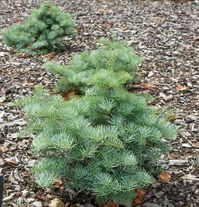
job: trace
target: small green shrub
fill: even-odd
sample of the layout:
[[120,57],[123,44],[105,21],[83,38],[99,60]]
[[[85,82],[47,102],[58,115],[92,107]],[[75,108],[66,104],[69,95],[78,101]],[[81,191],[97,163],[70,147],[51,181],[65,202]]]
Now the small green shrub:
[[73,90],[84,93],[87,88],[91,85],[90,79],[94,74],[100,70],[108,70],[117,72],[124,71],[128,72],[132,76],[131,81],[135,81],[136,77],[136,69],[138,64],[141,63],[141,58],[135,54],[133,48],[128,47],[126,42],[122,41],[101,40],[102,48],[89,52],[84,52],[80,54],[74,56],[70,65],[66,66],[62,66],[55,62],[48,62],[43,66],[52,72],[59,75],[60,79],[57,85],[57,92],[65,92]]
[[34,95],[25,99],[21,103],[26,113],[28,120],[28,131],[37,135],[33,142],[33,151],[41,157],[41,159],[32,170],[36,178],[36,182],[43,187],[52,185],[57,178],[61,178],[67,186],[75,190],[79,190],[94,193],[99,201],[113,200],[118,203],[130,206],[134,195],[134,190],[152,183],[161,154],[167,152],[169,148],[167,139],[175,138],[176,134],[176,129],[168,123],[165,115],[160,110],[147,105],[147,101],[141,94],[133,94],[127,91],[123,88],[123,84],[135,78],[129,73],[121,70],[114,70],[106,66],[106,70],[102,68],[89,77],[89,86],[85,92],[85,96],[72,98],[67,102],[59,95],[50,96],[42,89],[38,87]]
[[61,12],[59,8],[52,4],[48,3],[43,3],[39,9],[33,11],[30,17],[23,23],[14,25],[7,29],[4,33],[4,39],[7,45],[15,48],[17,51],[33,55],[34,54],[44,54],[55,50],[60,49],[61,45],[60,42],[60,38],[66,36],[70,36],[74,34],[74,23],[72,19],[70,14]]

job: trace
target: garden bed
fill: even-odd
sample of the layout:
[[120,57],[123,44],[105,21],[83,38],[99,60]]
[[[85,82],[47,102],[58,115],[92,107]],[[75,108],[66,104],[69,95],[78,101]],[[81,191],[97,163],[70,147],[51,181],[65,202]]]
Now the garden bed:
[[[180,128],[179,138],[173,143],[173,150],[169,155],[164,157],[164,168],[173,176],[169,183],[158,182],[146,189],[145,200],[142,205],[146,207],[151,206],[198,206],[199,170],[199,143],[198,139],[199,121],[199,86],[198,82],[199,76],[199,28],[198,24],[199,12],[199,4],[193,1],[185,1],[181,2],[169,1],[95,1],[78,0],[80,1],[54,1],[65,11],[72,13],[76,21],[78,34],[76,38],[63,40],[70,43],[65,53],[30,57],[15,53],[1,42],[0,61],[1,59],[0,74],[0,151],[1,155],[0,162],[0,173],[4,173],[4,206],[47,206],[52,199],[58,197],[67,203],[71,204],[63,189],[40,189],[35,186],[29,170],[37,158],[31,155],[31,137],[24,137],[17,134],[25,124],[23,113],[13,107],[12,102],[16,99],[26,96],[31,93],[33,86],[41,83],[51,90],[54,86],[56,78],[42,68],[43,60],[51,58],[61,63],[67,64],[73,53],[97,48],[96,43],[101,37],[111,37],[114,31],[118,38],[127,40],[145,60],[139,69],[139,80],[144,83],[149,83],[137,89],[150,93],[156,97],[155,104],[171,110],[177,114],[172,119]],[[14,23],[22,21],[31,12],[32,8],[39,5],[39,1],[8,1],[0,5],[2,19],[0,27],[5,28]],[[94,205],[91,197],[81,195],[73,201],[73,205]]]

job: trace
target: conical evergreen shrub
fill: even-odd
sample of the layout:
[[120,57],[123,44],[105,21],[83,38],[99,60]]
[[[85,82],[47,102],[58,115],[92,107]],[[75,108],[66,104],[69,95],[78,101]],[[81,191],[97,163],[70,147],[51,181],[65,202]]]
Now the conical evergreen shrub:
[[[23,107],[27,117],[27,130],[37,136],[33,141],[33,151],[42,158],[34,167],[32,171],[35,176],[37,182],[41,187],[51,186],[58,178],[63,180],[66,186],[76,190],[81,190],[95,194],[99,201],[113,200],[118,203],[130,206],[133,198],[135,189],[148,185],[154,181],[155,170],[162,154],[168,151],[169,147],[168,140],[176,137],[176,129],[171,124],[167,122],[166,115],[154,107],[148,106],[146,98],[140,94],[134,94],[129,92],[124,89],[123,85],[134,78],[131,71],[119,70],[113,70],[113,64],[94,71],[96,72],[87,78],[87,88],[84,96],[71,97],[70,101],[64,101],[60,95],[55,95],[51,96],[39,86],[33,96],[27,98],[20,103]],[[101,59],[103,65],[103,59]]]
[[71,64],[67,66],[63,66],[53,61],[48,62],[43,66],[52,72],[60,76],[57,86],[57,91],[60,92],[77,91],[75,92],[85,93],[85,91],[91,84],[89,78],[93,75],[100,70],[109,70],[117,72],[124,71],[128,72],[131,76],[131,81],[136,81],[136,70],[139,63],[143,60],[134,52],[133,48],[129,47],[125,41],[112,41],[105,39],[100,41],[101,48],[90,52],[85,52],[75,55],[72,59]]
[[7,45],[12,47],[18,51],[32,55],[37,54],[44,54],[52,51],[59,50],[61,46],[60,41],[61,37],[74,35],[74,22],[70,14],[62,12],[58,7],[50,3],[43,3],[39,9],[34,10],[30,17],[26,21],[22,23],[13,25],[4,32],[4,39]]

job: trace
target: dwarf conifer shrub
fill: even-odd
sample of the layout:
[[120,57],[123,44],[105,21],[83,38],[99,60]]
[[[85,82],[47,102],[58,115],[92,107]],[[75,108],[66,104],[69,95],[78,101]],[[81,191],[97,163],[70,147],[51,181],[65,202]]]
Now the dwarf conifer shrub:
[[100,70],[105,69],[103,70],[107,70],[118,72],[124,71],[128,72],[131,76],[131,81],[135,81],[136,77],[136,69],[138,64],[141,63],[142,58],[135,54],[133,48],[127,46],[127,43],[124,41],[112,41],[104,39],[100,41],[102,48],[89,52],[84,52],[80,54],[74,55],[70,65],[66,66],[63,66],[55,62],[48,62],[44,65],[47,69],[56,74],[60,76],[57,86],[57,91],[59,92],[76,91],[84,93],[87,88],[91,86],[90,77],[92,76]]
[[43,3],[39,9],[34,10],[30,17],[23,23],[14,25],[7,29],[4,33],[4,39],[7,45],[12,47],[16,49],[17,51],[33,55],[34,54],[44,54],[55,50],[59,50],[61,46],[60,42],[60,38],[66,36],[70,36],[74,34],[74,22],[70,14],[62,12],[58,7],[52,4],[48,3]]
[[60,95],[51,96],[44,90],[38,87],[33,96],[27,98],[21,103],[26,113],[28,120],[27,130],[37,135],[33,142],[33,152],[41,156],[41,160],[33,167],[33,173],[38,184],[43,187],[52,185],[56,179],[61,178],[64,182],[66,186],[76,190],[80,190],[93,193],[101,201],[111,200],[131,207],[131,202],[134,195],[134,189],[148,185],[154,181],[154,173],[160,159],[161,154],[167,152],[169,148],[168,140],[176,137],[176,129],[167,122],[165,114],[158,109],[147,105],[147,100],[142,95],[130,93],[123,88],[123,84],[132,79],[132,75],[128,72],[122,71],[114,71],[110,68],[96,70],[94,75],[89,76],[89,86],[82,97],[73,97],[68,101],[64,101]]

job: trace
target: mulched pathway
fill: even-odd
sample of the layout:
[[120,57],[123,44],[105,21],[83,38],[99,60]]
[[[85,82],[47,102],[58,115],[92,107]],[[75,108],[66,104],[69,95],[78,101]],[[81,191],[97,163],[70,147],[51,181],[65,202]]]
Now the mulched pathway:
[[[72,54],[80,51],[93,49],[97,47],[96,41],[103,37],[111,37],[113,32],[118,39],[125,39],[145,59],[138,72],[141,83],[156,84],[154,90],[145,91],[150,93],[156,97],[155,103],[176,113],[173,122],[180,127],[179,137],[173,144],[173,151],[163,158],[165,160],[164,167],[172,176],[172,180],[168,183],[162,183],[158,182],[147,188],[147,192],[143,207],[194,207],[199,206],[199,5],[199,1],[163,0],[156,1],[150,0],[122,0],[75,0],[65,1],[57,0],[53,1],[64,10],[72,13],[76,21],[78,34],[74,39],[65,40],[68,44],[68,50],[64,53],[56,55],[53,59],[62,63],[67,64]],[[33,184],[33,179],[30,175],[30,169],[37,158],[31,155],[31,138],[18,133],[25,124],[23,113],[13,107],[13,100],[29,95],[34,85],[41,83],[51,90],[57,79],[42,68],[42,64],[46,61],[46,57],[39,56],[31,57],[23,57],[15,53],[2,42],[2,36],[0,36],[0,173],[4,173],[4,206],[13,207],[48,206],[50,200],[63,193],[63,200],[67,201],[64,190],[40,189]],[[40,0],[23,0],[19,1],[11,0],[3,0],[0,4],[0,29],[5,28],[27,17],[33,7],[38,7]],[[82,197],[72,206],[93,206],[92,202]]]

